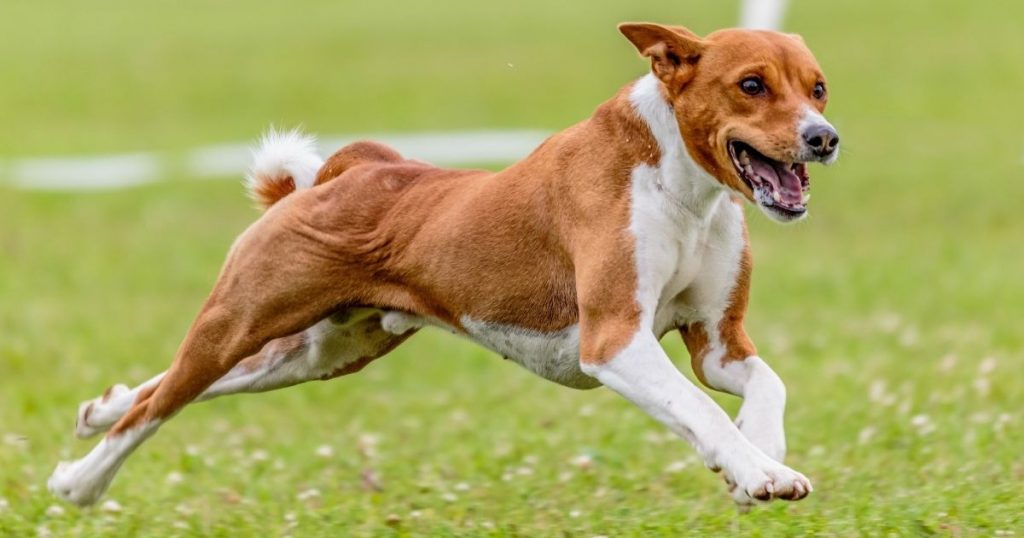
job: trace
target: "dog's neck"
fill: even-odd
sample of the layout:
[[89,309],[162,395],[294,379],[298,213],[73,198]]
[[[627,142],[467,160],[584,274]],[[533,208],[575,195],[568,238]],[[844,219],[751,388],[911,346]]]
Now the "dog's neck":
[[629,93],[629,99],[637,114],[649,129],[660,150],[660,157],[654,174],[650,175],[659,184],[655,187],[664,192],[665,196],[687,216],[704,223],[708,222],[721,201],[727,194],[727,190],[714,178],[696,163],[687,150],[673,109],[666,97],[661,82],[652,74],[648,74],[635,82]]

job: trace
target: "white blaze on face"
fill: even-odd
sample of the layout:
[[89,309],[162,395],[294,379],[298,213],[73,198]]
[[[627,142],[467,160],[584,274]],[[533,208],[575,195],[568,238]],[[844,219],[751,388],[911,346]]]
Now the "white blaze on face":
[[[802,135],[810,129],[824,127],[835,131],[833,125],[820,113],[810,106],[806,106],[802,117],[797,126],[797,137],[801,141],[802,149],[806,156],[814,155],[811,148],[807,146]],[[831,164],[837,160],[839,155],[839,146],[822,162],[825,164]]]

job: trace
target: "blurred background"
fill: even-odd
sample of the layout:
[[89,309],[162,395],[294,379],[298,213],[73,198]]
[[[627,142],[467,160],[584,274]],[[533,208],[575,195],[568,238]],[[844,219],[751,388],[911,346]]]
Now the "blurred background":
[[[137,384],[166,367],[209,288],[233,238],[257,217],[235,171],[248,143],[270,125],[304,127],[329,141],[362,134],[396,138],[434,160],[501,168],[546,134],[578,122],[649,66],[614,28],[618,22],[645,20],[684,25],[701,34],[738,24],[740,2],[650,1],[477,2],[217,1],[92,2],[7,0],[0,10],[0,535],[518,535],[899,534],[1004,535],[1023,532],[1022,366],[1024,149],[1019,98],[1024,87],[1024,3],[940,1],[789,2],[781,27],[804,36],[829,78],[829,117],[843,136],[844,152],[837,166],[812,170],[814,199],[809,220],[783,228],[748,210],[756,264],[748,332],[789,387],[789,464],[811,477],[817,491],[799,504],[774,504],[738,518],[718,478],[704,469],[691,449],[610,391],[577,392],[550,384],[456,338],[429,329],[358,376],[266,394],[226,398],[187,409],[128,462],[102,506],[85,511],[57,504],[44,488],[55,461],[83,455],[93,444],[71,437],[77,405],[115,383]],[[663,342],[688,376],[688,358],[676,335]],[[495,141],[478,157],[456,159],[472,141]],[[715,395],[732,412],[739,400]]]

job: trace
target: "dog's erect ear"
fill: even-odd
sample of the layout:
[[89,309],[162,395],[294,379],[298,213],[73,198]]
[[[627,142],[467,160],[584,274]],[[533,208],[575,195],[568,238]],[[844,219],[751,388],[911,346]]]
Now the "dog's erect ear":
[[675,89],[680,89],[693,77],[698,62],[706,46],[699,36],[685,28],[678,26],[666,26],[650,23],[622,23],[618,27],[621,33],[634,44],[641,55],[651,58],[653,73],[666,85]]

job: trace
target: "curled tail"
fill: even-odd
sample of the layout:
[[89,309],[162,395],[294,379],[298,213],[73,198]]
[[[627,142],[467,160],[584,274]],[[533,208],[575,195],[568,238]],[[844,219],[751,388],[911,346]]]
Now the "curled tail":
[[271,128],[260,140],[258,149],[254,151],[252,165],[245,181],[250,197],[264,209],[268,208],[295,190],[314,187],[318,172],[324,161],[316,152],[315,138],[302,133],[297,129],[282,132]]
[[295,190],[308,188],[330,181],[356,165],[375,162],[399,162],[404,159],[397,151],[381,143],[369,141],[361,141],[350,144],[338,150],[325,162],[316,152],[315,138],[295,130],[280,132],[272,128],[261,138],[259,147],[254,153],[253,163],[246,178],[246,184],[250,197],[265,210]]

